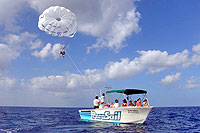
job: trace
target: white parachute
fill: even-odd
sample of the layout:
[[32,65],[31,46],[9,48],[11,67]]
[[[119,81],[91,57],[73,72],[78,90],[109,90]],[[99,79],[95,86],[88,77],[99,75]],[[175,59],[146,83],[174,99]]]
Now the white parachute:
[[66,44],[62,42],[62,38],[65,37],[67,37],[72,38],[75,34],[77,31],[77,27],[76,16],[70,10],[63,7],[57,6],[52,6],[43,11],[45,12],[43,12],[39,17],[38,26],[39,29],[44,31],[49,34],[53,36],[57,36],[60,37],[60,38],[61,43],[60,54],[63,58],[65,56],[65,52],[70,59],[81,75],[82,77],[86,82],[95,95],[97,95],[94,90],[91,86],[89,82],[87,80],[83,75],[69,54],[70,53],[66,53],[65,51],[65,48]]
[[51,6],[42,13],[39,17],[38,25],[39,29],[44,31],[49,34],[53,36],[56,36],[63,37],[63,36],[72,38],[76,32],[77,31],[77,27],[76,16],[70,10],[63,7],[57,6]]
[[76,16],[70,10],[63,7],[57,6],[52,6],[43,11],[45,12],[43,12],[39,17],[38,26],[39,29],[44,31],[49,34],[53,36],[57,36],[60,37],[60,43],[61,47],[60,54],[63,58],[65,54],[65,45],[63,41],[62,43],[62,37],[67,37],[72,38],[75,34],[77,31],[77,27]]

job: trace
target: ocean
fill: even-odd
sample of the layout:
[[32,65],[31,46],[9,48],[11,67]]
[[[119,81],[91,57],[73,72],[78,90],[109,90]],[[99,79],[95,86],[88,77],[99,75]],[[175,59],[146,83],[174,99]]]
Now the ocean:
[[144,124],[139,125],[135,124],[122,124],[99,122],[93,122],[81,121],[80,119],[78,110],[83,108],[58,108],[36,107],[0,107],[0,132],[4,133],[11,132],[26,132],[24,133],[31,132],[54,132],[52,133],[59,132],[102,132],[142,132],[146,133],[151,132],[200,132],[200,107],[154,107]]

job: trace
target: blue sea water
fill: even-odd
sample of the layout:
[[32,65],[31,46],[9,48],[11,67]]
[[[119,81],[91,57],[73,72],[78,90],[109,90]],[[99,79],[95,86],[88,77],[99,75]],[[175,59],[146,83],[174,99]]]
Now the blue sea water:
[[82,108],[52,108],[30,107],[0,107],[0,132],[60,132],[146,132],[200,132],[200,107],[154,107],[144,124],[139,125],[133,124],[117,124],[101,122],[94,122],[80,121],[78,110]]

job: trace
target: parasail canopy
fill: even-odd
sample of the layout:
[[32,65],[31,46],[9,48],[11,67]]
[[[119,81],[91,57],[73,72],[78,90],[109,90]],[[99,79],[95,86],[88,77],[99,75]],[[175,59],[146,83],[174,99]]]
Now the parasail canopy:
[[77,31],[77,27],[76,16],[70,10],[63,7],[57,6],[51,6],[42,13],[39,17],[38,25],[39,29],[44,31],[49,34],[53,36],[56,36],[63,37],[63,36],[72,38],[76,32]]

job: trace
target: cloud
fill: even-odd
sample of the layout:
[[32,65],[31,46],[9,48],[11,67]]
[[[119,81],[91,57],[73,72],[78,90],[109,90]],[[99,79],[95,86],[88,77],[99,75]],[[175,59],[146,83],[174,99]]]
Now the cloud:
[[192,54],[192,59],[191,60],[188,64],[190,65],[195,64],[196,65],[200,65],[200,44],[196,44],[198,45],[193,45],[192,49],[194,52],[193,56]]
[[40,48],[43,44],[41,40],[40,40],[36,34],[32,34],[28,32],[22,32],[24,33],[16,34],[9,34],[4,37],[1,38],[2,42],[6,43],[8,46],[9,47],[16,51],[19,51],[20,52],[26,49],[32,49],[30,50]]
[[139,26],[140,14],[136,9],[135,3],[134,5],[135,0],[103,0],[99,1],[87,0],[81,1],[83,0],[75,0],[71,1],[61,0],[59,2],[54,0],[42,0],[44,1],[36,0],[29,0],[28,2],[30,6],[30,7],[34,9],[40,13],[42,12],[47,8],[51,6],[56,5],[63,6],[70,9],[73,13],[74,12],[77,18],[78,27],[78,31],[97,38],[97,41],[93,45],[88,47],[88,52],[93,48],[97,49],[106,47],[111,49],[115,51],[118,51],[123,47],[128,45],[123,43],[129,35],[130,36],[133,32],[137,33],[141,30]]
[[12,78],[4,77],[0,77],[0,89],[5,89],[12,88],[16,83],[16,79]]
[[11,61],[15,59],[18,55],[15,51],[12,51],[12,49],[8,47],[8,46],[4,44],[0,44],[0,76],[2,76],[8,69],[10,67]]
[[146,51],[138,51],[141,55],[138,59],[142,65],[146,66],[150,73],[156,73],[169,67],[176,66],[185,66],[185,64],[189,61],[188,57],[189,55],[189,51],[187,50],[185,50],[179,53],[180,52],[174,53],[176,54],[169,55],[167,51],[164,51],[162,52],[158,50],[150,50]]
[[[52,103],[55,103],[51,105],[54,105],[60,103],[63,103],[60,105],[74,106],[74,102],[75,102],[77,107],[78,106],[82,106],[82,102],[90,103],[91,99],[90,94],[94,95],[93,91],[97,92],[99,92],[95,89],[100,88],[105,85],[106,79],[106,78],[104,74],[101,70],[94,69],[92,70],[88,69],[83,72],[83,74],[76,74],[68,72],[67,72],[63,75],[57,75],[41,76],[35,77],[31,79],[28,81],[22,80],[21,83],[21,87],[27,94],[32,96],[34,100],[33,102],[35,103],[35,97],[36,97],[45,101],[49,104],[49,100],[54,102]],[[54,100],[58,99],[57,103]],[[32,103],[28,103],[32,105],[34,104]],[[76,102],[78,101],[83,101],[81,102]],[[40,106],[44,104],[39,104]],[[74,97],[76,100],[74,101]],[[45,99],[42,98],[45,97]],[[90,84],[89,86],[87,85]],[[92,88],[89,87],[91,86]]]
[[135,11],[137,10],[134,7],[132,10],[128,11],[126,11],[126,14],[122,16],[120,14],[114,21],[110,26],[112,27],[107,29],[110,31],[106,31],[104,35],[105,36],[98,36],[97,42],[88,48],[87,54],[88,53],[89,53],[91,49],[95,48],[96,49],[107,47],[117,52],[122,48],[126,46],[127,46],[127,44],[123,44],[126,38],[132,34],[132,32],[136,32],[136,33],[140,31],[139,25],[140,13]]
[[[20,30],[21,28],[19,24],[17,19],[20,15],[21,11],[26,7],[32,8],[39,13],[43,12],[47,8],[54,5],[63,6],[70,9],[76,14],[78,26],[78,31],[91,36],[96,37],[96,41],[93,45],[88,47],[88,52],[93,48],[97,49],[106,47],[113,50],[117,52],[123,47],[128,46],[124,42],[133,32],[137,33],[141,30],[139,26],[140,14],[136,9],[135,2],[137,0],[103,0],[99,1],[87,0],[81,1],[83,0],[68,0],[70,1],[62,0],[58,1],[52,0],[20,0],[14,2],[11,0],[1,0],[0,5],[0,26],[2,25],[6,30],[15,32]],[[31,47],[34,48],[36,47]]]
[[94,87],[94,88],[100,85],[106,81],[106,80],[105,76],[103,76],[101,71],[96,69],[92,70],[86,69],[83,75],[79,74],[75,74],[69,73],[69,72],[64,75],[55,75],[36,77],[31,79],[30,82],[32,82],[28,85],[30,89],[35,90],[45,90],[51,92],[57,92],[66,93],[71,91],[75,91],[76,89],[80,88],[84,89],[89,88],[88,85]]
[[181,73],[177,73],[174,75],[168,75],[160,81],[161,84],[166,85],[171,84],[176,82],[180,79],[181,75]]
[[[128,58],[123,58],[119,61],[114,62],[110,62],[102,69],[89,69],[85,70],[83,75],[83,79],[80,74],[75,74],[67,73],[67,74],[63,76],[59,75],[55,76],[55,75],[40,77],[33,78],[31,81],[32,85],[33,88],[38,89],[46,88],[50,89],[51,88],[53,89],[57,87],[66,90],[64,89],[84,88],[87,86],[87,82],[84,81],[84,79],[87,79],[91,84],[95,86],[99,83],[104,83],[109,79],[125,79],[134,75],[138,74],[146,69],[150,72],[154,71],[155,74],[155,72],[159,72],[168,68],[173,67],[184,66],[185,62],[190,61],[189,57],[189,52],[188,50],[184,50],[184,51],[169,55],[166,51],[162,52],[158,50],[150,50],[146,51],[139,51],[137,52],[141,55],[139,57],[135,57],[132,61]],[[52,56],[52,51],[51,44],[47,44],[41,51],[34,55],[44,59],[45,57]],[[179,80],[181,75],[182,74],[178,73],[175,75],[169,75],[162,79],[161,83],[164,84],[169,84],[175,82]]]
[[0,75],[5,73],[9,68],[12,61],[19,57],[21,52],[28,49],[33,49],[38,48],[42,46],[42,42],[37,37],[37,35],[26,32],[19,34],[9,34],[5,36],[1,37],[0,38]]
[[88,79],[90,81],[91,85],[96,86],[97,86],[97,84],[106,82],[107,78],[104,71],[103,70],[95,69],[90,70],[92,69],[88,69],[84,71],[85,75],[85,79],[87,80]]
[[39,39],[35,39],[35,40],[30,42],[31,47],[29,48],[32,50],[39,48],[43,45],[43,42]]
[[[154,73],[169,69],[172,67],[181,67],[185,69],[194,63],[192,59],[194,55],[190,55],[190,52],[187,50],[183,50],[182,52],[178,52],[170,55],[167,51],[151,50],[147,51],[138,51],[139,56],[132,59],[127,58],[123,58],[118,61],[113,61],[106,64],[104,68],[100,69],[87,69],[83,71],[83,74],[77,74],[68,72],[62,75],[58,75],[40,76],[34,77],[26,82],[22,81],[23,88],[27,88],[34,93],[36,92],[41,93],[47,93],[52,96],[53,95],[56,97],[67,97],[67,99],[72,99],[78,95],[81,94],[79,98],[84,97],[88,95],[88,93],[92,93],[93,90],[94,89],[103,87],[107,81],[111,79],[125,79],[140,73],[146,70],[150,73],[154,74]],[[177,74],[168,75],[160,81],[161,84],[166,85],[174,83],[181,79],[181,73],[175,73]],[[39,57],[42,58],[53,56],[53,48],[51,44],[47,44],[42,50],[38,52]],[[184,87],[189,88],[197,87],[199,84],[197,83],[193,84],[193,82],[188,80],[188,84]],[[190,64],[186,67],[184,65],[189,63]],[[93,89],[91,89],[89,89],[91,85]]]
[[[128,58],[123,58],[119,61],[114,62],[110,62],[103,68],[105,69],[88,69],[84,71],[83,75],[79,74],[67,73],[64,75],[59,75],[41,76],[33,78],[30,81],[29,87],[33,90],[41,90],[51,92],[56,92],[65,93],[69,92],[74,91],[78,88],[80,88],[88,90],[88,86],[87,81],[90,85],[95,88],[98,86],[102,86],[107,80],[112,79],[124,79],[132,76],[138,74],[146,69],[149,70],[153,68],[158,72],[162,70],[166,69],[169,67],[178,66],[182,66],[188,59],[188,52],[189,51],[185,50],[182,52],[169,55],[165,50],[164,52],[152,50],[154,51],[137,51],[142,55],[131,60]],[[175,82],[179,80],[181,75],[181,73],[177,73],[174,75],[169,75],[160,81],[164,85],[170,84]],[[50,45],[46,45],[45,50],[44,49],[40,51],[42,53],[41,51],[47,51],[49,52],[43,52],[46,53],[51,53],[51,45],[49,44]],[[46,55],[50,56],[51,55],[45,54],[43,55],[47,56]]]
[[[191,55],[191,58],[190,56],[190,52],[187,50],[183,50],[182,52],[178,52],[174,54],[170,54],[169,55],[167,51],[153,50],[150,50],[146,51],[138,51],[140,57],[136,57],[132,60],[128,58],[121,58],[120,61],[112,62],[113,61],[109,62],[108,63],[101,71],[106,74],[105,75],[108,79],[112,79],[116,78],[123,79],[130,77],[139,73],[145,70],[148,70],[148,73],[153,74],[157,73],[164,70],[169,69],[172,67],[177,67],[186,68],[193,64],[198,64],[198,60],[200,64],[200,56],[196,55]],[[49,42],[42,50],[33,52],[32,55],[33,55],[42,59],[53,56],[55,60],[59,57],[60,45],[61,44],[55,44],[52,48],[52,46]]]
[[33,52],[32,55],[33,55],[40,58],[44,58],[50,55],[51,49],[51,44],[49,43],[47,44],[46,45],[42,50],[38,52],[38,51]]
[[128,58],[122,58],[120,62],[110,62],[106,65],[105,70],[106,75],[107,73],[108,78],[121,78],[119,79],[127,78],[131,76],[135,75],[146,69],[147,69],[149,73],[153,74],[174,66],[174,67],[183,66],[188,62],[190,62],[190,59],[188,58],[189,54],[189,51],[187,50],[182,51],[182,52],[169,55],[166,51],[153,50],[149,50],[147,51],[139,51],[137,52],[141,55],[140,56],[135,58],[132,60],[131,60]]
[[61,45],[59,44],[58,43],[53,45],[53,46],[49,43],[47,43],[45,47],[42,48],[42,50],[38,51],[37,50],[32,53],[32,55],[42,59],[52,56],[55,58],[53,59],[57,59],[58,58],[60,53],[59,54]]
[[[178,52],[174,54],[170,54],[169,55],[167,51],[153,50],[150,50],[146,51],[139,51],[137,52],[141,55],[139,57],[135,57],[134,59],[125,58],[121,58],[120,61],[112,62],[108,62],[104,68],[105,69],[100,70],[106,78],[111,79],[119,78],[120,79],[124,79],[135,75],[145,70],[148,70],[148,73],[153,74],[157,73],[164,70],[169,69],[172,67],[186,68],[193,64],[199,65],[197,64],[199,63],[200,65],[200,56],[196,54],[190,55],[190,52],[187,50],[183,50],[182,52]],[[43,59],[47,57],[53,56],[55,59],[59,57],[59,52],[60,44],[55,44],[52,48],[51,44],[47,44],[41,51],[36,51],[32,54],[35,56]]]
[[140,72],[144,69],[144,66],[137,60],[139,59],[135,59],[131,61],[127,58],[122,58],[120,62],[110,62],[106,65],[105,70],[104,68],[106,74],[108,78],[119,78],[121,79],[129,77],[139,73]]
[[200,82],[199,78],[197,78],[193,76],[190,77],[190,78],[186,80],[186,83],[185,88],[190,89],[195,88],[199,88],[200,86]]
[[196,44],[198,45],[194,45],[192,48],[192,49],[195,53],[200,54],[200,44]]
[[[120,62],[109,62],[104,69],[105,73],[106,73],[107,77],[111,79],[116,78],[122,79],[130,77],[139,73],[147,69],[149,73],[153,74],[162,71],[171,67],[177,67],[179,66],[184,67],[186,63],[191,61],[191,59],[189,59],[189,51],[187,50],[185,50],[179,53],[179,52],[170,55],[165,51],[153,50],[149,50],[147,51],[139,51],[137,52],[141,55],[140,56],[135,58],[132,60],[131,60],[128,58],[122,58]],[[176,75],[179,76],[179,75],[180,74]]]
[[17,25],[17,20],[16,20],[18,16],[18,15],[23,8],[25,3],[25,0],[19,0],[15,1],[11,0],[1,0],[0,3],[0,26],[3,26],[4,29],[8,31],[15,32],[20,30],[21,28],[21,27]]

